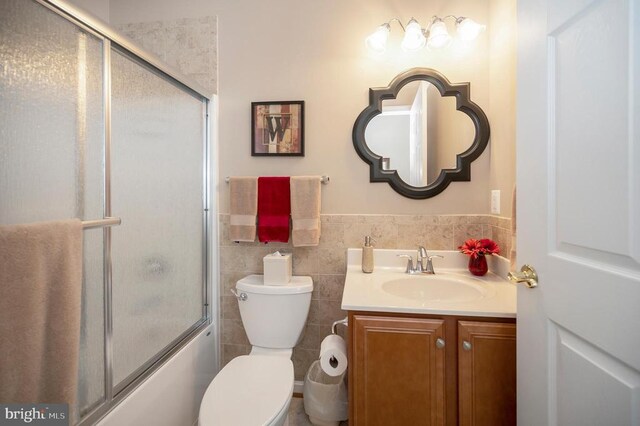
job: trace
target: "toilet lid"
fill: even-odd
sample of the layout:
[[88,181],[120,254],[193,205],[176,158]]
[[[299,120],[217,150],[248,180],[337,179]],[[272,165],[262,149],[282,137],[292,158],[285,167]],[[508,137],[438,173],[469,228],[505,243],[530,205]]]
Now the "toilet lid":
[[313,290],[313,281],[311,277],[307,276],[292,276],[290,282],[284,285],[264,285],[264,276],[255,274],[244,277],[236,283],[236,289],[249,293],[282,295],[285,294],[292,294],[311,293]]
[[250,355],[235,358],[221,370],[208,387],[203,398],[200,409],[199,422],[201,426],[252,426],[267,425],[280,413],[292,396],[294,380],[293,365],[290,359],[281,356],[259,355]]

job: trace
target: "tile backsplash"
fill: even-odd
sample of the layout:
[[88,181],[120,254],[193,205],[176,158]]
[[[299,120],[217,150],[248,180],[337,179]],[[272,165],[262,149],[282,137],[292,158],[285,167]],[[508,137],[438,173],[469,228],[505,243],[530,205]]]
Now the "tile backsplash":
[[[432,250],[454,250],[468,238],[491,238],[499,244],[503,256],[508,257],[511,246],[511,219],[492,215],[321,215],[321,237],[319,246],[294,248],[290,243],[236,243],[228,239],[229,214],[221,214],[219,218],[220,224],[220,258],[221,288],[220,294],[222,366],[235,357],[249,353],[250,345],[242,324],[236,299],[229,290],[235,286],[236,281],[249,274],[262,273],[262,260],[265,255],[282,248],[293,253],[293,275],[308,275],[313,278],[314,286],[310,310],[303,339],[294,350],[293,358],[296,380],[302,380],[311,363],[318,358],[320,343],[329,332],[332,322],[347,316],[340,308],[346,271],[346,248],[362,247],[365,234],[374,237],[376,248],[416,248],[420,245]],[[344,327],[340,327],[343,334]]]

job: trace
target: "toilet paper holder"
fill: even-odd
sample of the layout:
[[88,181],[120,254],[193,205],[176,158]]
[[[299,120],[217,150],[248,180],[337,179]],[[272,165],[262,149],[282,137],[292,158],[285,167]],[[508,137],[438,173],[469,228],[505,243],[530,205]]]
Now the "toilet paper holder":
[[346,328],[348,325],[348,317],[343,318],[345,319],[334,321],[331,328],[332,335],[333,334],[337,334],[337,325],[344,325]]
[[[337,326],[339,325],[343,325],[348,328],[348,317],[343,318],[345,319],[334,321],[331,328],[332,335],[336,335],[337,333]],[[338,364],[338,360],[333,356],[329,359],[329,364],[334,368],[336,368]]]

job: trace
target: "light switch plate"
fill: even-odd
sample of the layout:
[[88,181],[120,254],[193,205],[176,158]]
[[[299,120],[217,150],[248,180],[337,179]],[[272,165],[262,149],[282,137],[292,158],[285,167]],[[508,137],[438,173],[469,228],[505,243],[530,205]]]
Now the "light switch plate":
[[491,213],[494,214],[500,214],[500,195],[501,191],[499,190],[492,190],[491,193]]

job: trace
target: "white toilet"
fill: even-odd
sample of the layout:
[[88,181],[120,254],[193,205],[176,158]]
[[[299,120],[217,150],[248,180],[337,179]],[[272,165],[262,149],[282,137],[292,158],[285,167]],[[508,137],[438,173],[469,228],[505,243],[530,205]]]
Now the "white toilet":
[[311,277],[293,276],[289,284],[282,286],[263,286],[263,275],[250,275],[237,282],[236,289],[242,322],[252,347],[250,355],[241,356],[234,359],[222,369],[207,388],[200,407],[199,418],[199,426],[280,426],[285,424],[293,392],[294,378],[293,366],[291,358],[293,348],[299,341],[308,315],[313,285]]

